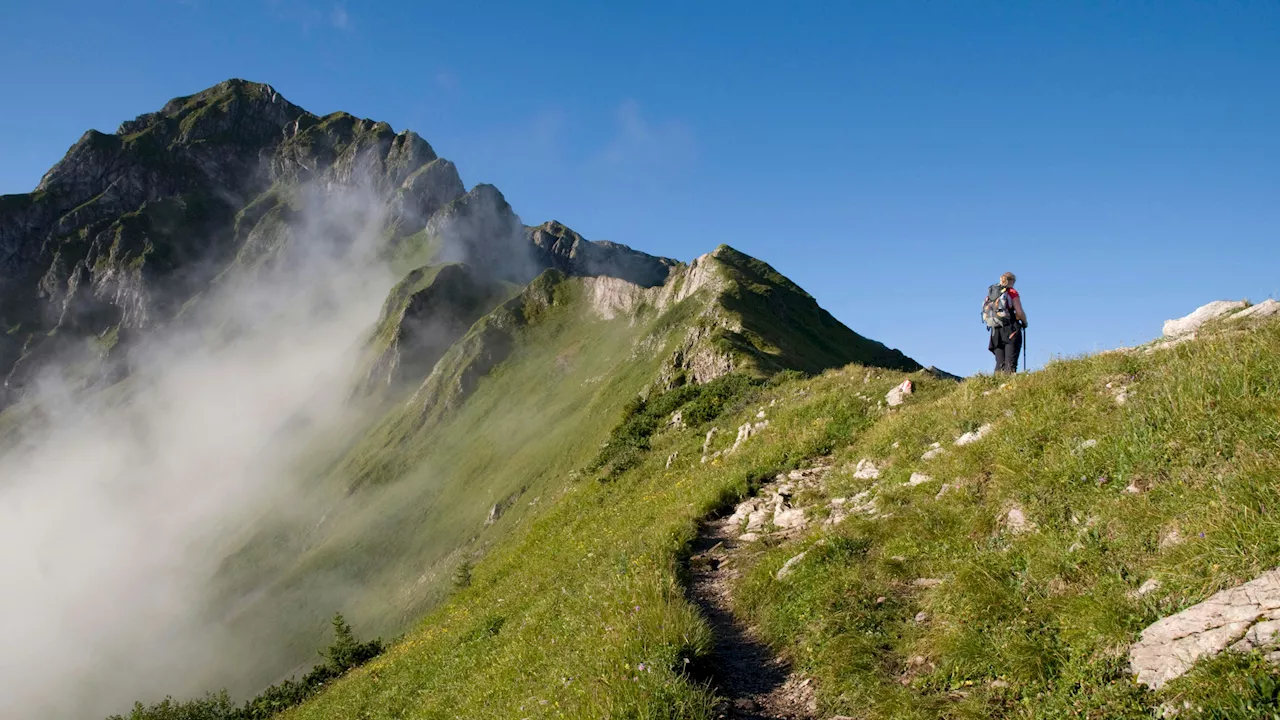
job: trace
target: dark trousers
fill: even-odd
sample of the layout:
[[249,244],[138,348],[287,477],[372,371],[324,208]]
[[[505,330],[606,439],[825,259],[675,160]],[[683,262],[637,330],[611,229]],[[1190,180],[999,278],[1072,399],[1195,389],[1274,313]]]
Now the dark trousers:
[[990,334],[989,349],[995,357],[995,373],[1016,373],[1023,342],[1022,330],[1017,324],[1009,326],[993,329]]

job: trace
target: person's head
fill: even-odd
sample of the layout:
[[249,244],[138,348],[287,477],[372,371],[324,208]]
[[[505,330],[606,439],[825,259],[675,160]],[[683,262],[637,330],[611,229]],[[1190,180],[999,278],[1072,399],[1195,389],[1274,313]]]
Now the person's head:
[[1000,285],[1004,287],[1013,287],[1016,281],[1016,276],[1011,272],[1004,272],[1000,278]]

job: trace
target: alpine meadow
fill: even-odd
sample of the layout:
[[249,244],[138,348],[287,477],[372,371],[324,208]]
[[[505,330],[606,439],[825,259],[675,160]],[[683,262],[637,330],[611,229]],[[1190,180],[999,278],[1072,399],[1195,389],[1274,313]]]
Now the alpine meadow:
[[1176,322],[1149,344],[1054,361],[1031,373],[959,378],[849,329],[769,264],[724,244],[684,261],[581,235],[555,219],[528,226],[493,185],[465,185],[459,169],[414,132],[340,112],[317,117],[266,85],[233,78],[120,124],[115,133],[86,132],[30,193],[0,196],[0,375],[0,717],[153,720],[543,718],[670,720],[726,718],[1280,718],[1280,484],[1280,302],[1215,302]]

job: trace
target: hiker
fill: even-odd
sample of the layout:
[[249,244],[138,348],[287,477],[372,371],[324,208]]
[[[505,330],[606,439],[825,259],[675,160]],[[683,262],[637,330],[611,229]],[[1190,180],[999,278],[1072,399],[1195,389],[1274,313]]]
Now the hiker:
[[995,355],[995,373],[1015,373],[1023,344],[1023,329],[1027,327],[1026,316],[1022,306],[1019,294],[1014,288],[1016,277],[1013,273],[1007,272],[1000,276],[1000,284],[990,286],[983,307],[983,319],[989,330],[989,350]]

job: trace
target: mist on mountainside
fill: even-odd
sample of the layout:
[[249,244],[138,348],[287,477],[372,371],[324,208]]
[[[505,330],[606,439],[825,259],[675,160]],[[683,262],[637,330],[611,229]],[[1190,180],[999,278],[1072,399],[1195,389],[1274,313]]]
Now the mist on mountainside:
[[43,373],[34,393],[8,413],[23,413],[18,445],[0,456],[0,559],[5,589],[0,602],[0,717],[98,717],[165,694],[201,694],[239,660],[216,651],[227,639],[217,617],[204,612],[208,584],[217,567],[266,507],[290,507],[307,492],[293,471],[299,453],[318,434],[343,422],[357,352],[393,280],[370,250],[383,222],[381,204],[366,192],[307,192],[302,216],[291,225],[295,240],[275,268],[224,279],[177,321],[143,341],[130,355],[131,375],[124,383],[89,396],[62,384],[63,371]]

